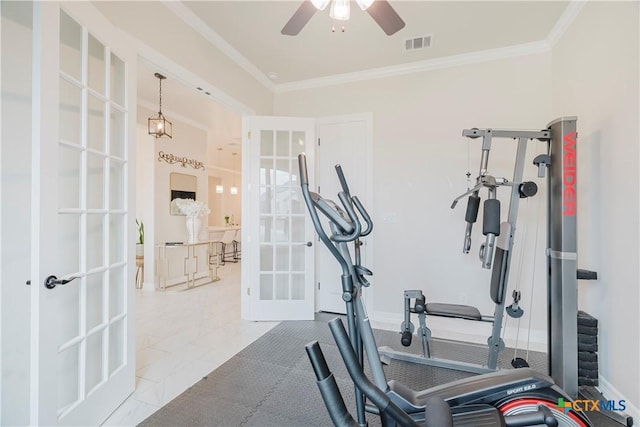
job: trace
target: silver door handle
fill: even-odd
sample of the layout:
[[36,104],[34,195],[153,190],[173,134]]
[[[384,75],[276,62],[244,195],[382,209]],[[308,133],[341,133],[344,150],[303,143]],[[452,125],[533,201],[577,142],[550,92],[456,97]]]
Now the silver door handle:
[[310,247],[314,244],[310,241],[309,241],[304,244],[308,247]]
[[46,288],[51,289],[55,288],[58,285],[64,285],[80,277],[78,276],[73,276],[67,279],[59,279],[54,275],[49,275],[46,280],[44,284]]

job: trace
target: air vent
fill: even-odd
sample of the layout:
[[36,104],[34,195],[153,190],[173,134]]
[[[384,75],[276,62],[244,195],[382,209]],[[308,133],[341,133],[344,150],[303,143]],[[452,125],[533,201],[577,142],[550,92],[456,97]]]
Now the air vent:
[[425,36],[407,39],[405,41],[405,50],[407,51],[420,49],[427,48],[431,47],[432,38],[431,34],[427,36]]

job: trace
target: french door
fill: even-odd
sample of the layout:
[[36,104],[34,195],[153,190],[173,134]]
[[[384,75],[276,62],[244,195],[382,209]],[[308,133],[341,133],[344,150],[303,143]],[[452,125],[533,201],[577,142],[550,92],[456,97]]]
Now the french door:
[[[251,320],[309,320],[314,318],[314,274],[313,253],[314,231],[301,192],[298,162],[298,154],[305,152],[310,165],[314,164],[313,151],[314,147],[315,119],[276,117],[248,117],[243,120],[244,145],[243,154],[243,170],[248,171],[248,181],[243,190],[243,218],[247,227],[243,227],[242,300],[242,317]],[[313,166],[308,171],[313,173]]]
[[[34,425],[98,425],[133,391],[135,386],[133,316],[132,309],[134,282],[134,223],[132,155],[135,141],[135,55],[122,37],[89,2],[47,2],[32,2],[32,94],[30,264],[31,303],[30,330],[30,385],[29,424]],[[11,1],[1,7],[12,7]]]

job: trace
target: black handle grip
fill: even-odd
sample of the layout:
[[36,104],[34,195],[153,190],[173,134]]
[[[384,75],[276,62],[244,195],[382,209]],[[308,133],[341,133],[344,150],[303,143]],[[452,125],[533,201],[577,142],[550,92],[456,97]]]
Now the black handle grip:
[[468,199],[467,208],[465,215],[465,221],[471,224],[476,222],[479,208],[480,201],[480,197],[475,195],[471,195]]
[[406,330],[402,332],[401,337],[401,344],[406,347],[408,347],[411,345],[412,341],[413,334],[410,331]]
[[298,160],[300,173],[301,185],[308,185],[309,180],[308,179],[307,165],[306,158],[306,153],[302,153],[298,155]]

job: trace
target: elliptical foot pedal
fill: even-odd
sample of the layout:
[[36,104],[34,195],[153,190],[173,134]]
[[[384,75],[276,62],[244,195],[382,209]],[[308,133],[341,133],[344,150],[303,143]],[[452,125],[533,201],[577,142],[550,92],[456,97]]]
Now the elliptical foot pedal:
[[516,369],[523,368],[528,368],[529,366],[528,362],[524,359],[519,357],[515,357],[511,362],[512,367]]

